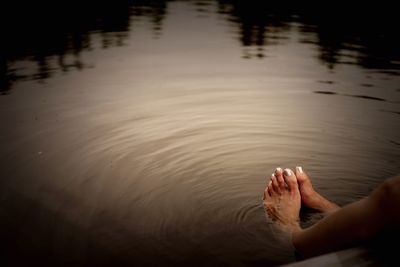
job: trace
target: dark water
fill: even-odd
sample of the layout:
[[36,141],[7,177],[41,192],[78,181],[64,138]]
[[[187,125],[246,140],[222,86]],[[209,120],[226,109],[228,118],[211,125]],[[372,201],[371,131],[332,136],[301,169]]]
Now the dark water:
[[[385,10],[370,9],[361,13],[339,7],[316,11],[296,7],[283,9],[261,2],[221,1],[137,1],[90,5],[65,4],[21,6],[17,3],[8,7],[2,46],[0,117],[2,128],[0,136],[0,228],[1,260],[5,265],[102,266],[127,265],[131,266],[178,265],[269,266],[295,261],[290,247],[277,241],[267,224],[260,197],[268,177],[275,167],[292,167],[300,165],[311,174],[316,187],[320,192],[339,204],[345,204],[365,196],[384,179],[400,171],[400,142],[400,43],[398,39],[398,17]],[[309,225],[319,218],[315,213],[302,213],[303,225]]]

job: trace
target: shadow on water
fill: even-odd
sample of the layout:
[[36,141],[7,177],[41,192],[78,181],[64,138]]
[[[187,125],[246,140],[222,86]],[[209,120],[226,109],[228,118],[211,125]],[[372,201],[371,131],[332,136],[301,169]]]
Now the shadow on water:
[[336,92],[326,91],[314,91],[314,93],[319,94],[333,95],[337,95],[337,93]]
[[[111,46],[122,46],[132,32],[130,28],[135,26],[135,17],[147,17],[151,19],[156,39],[162,31],[163,20],[168,14],[168,1],[155,0],[151,1],[126,0],[102,3],[89,1],[85,4],[76,1],[50,4],[41,4],[37,1],[25,3],[20,1],[10,2],[6,5],[7,14],[3,17],[5,28],[2,44],[0,84],[3,94],[9,90],[14,82],[21,80],[33,80],[44,81],[56,73],[93,67],[82,59],[81,53],[95,48],[93,40],[96,33],[101,39],[101,48],[105,49]],[[287,41],[285,34],[290,28],[290,22],[298,23],[303,33],[302,42],[317,46],[319,51],[318,60],[329,68],[333,70],[337,64],[354,64],[381,72],[400,75],[400,42],[395,33],[399,18],[390,12],[390,7],[381,9],[363,7],[363,11],[331,5],[329,9],[282,4],[278,5],[263,1],[253,1],[250,5],[248,1],[234,0],[217,0],[217,11],[226,20],[234,25],[238,40],[243,47],[243,58],[267,58],[266,48]],[[213,1],[191,1],[196,7],[198,13],[208,12],[207,6]],[[14,63],[25,59],[34,64],[28,67],[16,67]]]
[[384,98],[375,97],[364,95],[345,95],[348,96],[358,98],[367,99],[369,100],[384,101],[384,102],[388,100],[382,99]]
[[[365,95],[361,95],[343,94],[339,94],[341,95],[351,97],[364,99],[371,100],[387,102],[387,100],[382,98]],[[313,92],[317,94],[334,95],[340,95],[336,92],[328,91],[315,91]],[[388,102],[390,102],[389,100]]]

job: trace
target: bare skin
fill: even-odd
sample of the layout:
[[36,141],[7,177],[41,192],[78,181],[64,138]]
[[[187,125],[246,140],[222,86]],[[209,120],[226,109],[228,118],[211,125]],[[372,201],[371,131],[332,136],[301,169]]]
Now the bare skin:
[[[400,200],[400,176],[395,177],[387,180],[367,197],[340,208],[329,202],[320,195],[316,196],[308,177],[301,173],[299,168],[297,172],[301,176],[300,181],[290,172],[282,175],[282,169],[278,168],[272,176],[270,181],[264,192],[264,205],[269,215],[283,231],[290,233],[292,243],[298,252],[305,257],[310,257],[349,247],[370,240],[375,237],[390,233],[389,237],[396,241],[399,235],[400,211],[398,204]],[[305,205],[324,212],[331,211],[330,215],[325,217],[307,229],[302,229],[299,225],[299,214],[301,202]],[[297,179],[299,184],[295,184],[293,178]],[[305,192],[305,196],[300,196],[301,192]],[[393,237],[396,232],[397,237]]]
[[308,175],[303,171],[302,167],[298,166],[295,171],[295,173],[299,187],[302,203],[305,206],[318,211],[326,213],[332,212],[340,208],[339,206],[332,202],[327,199],[314,190],[310,179]]
[[301,198],[296,177],[291,169],[286,169],[283,172],[281,169],[277,169],[277,171],[271,176],[271,180],[268,186],[265,188],[264,193],[263,203],[266,210],[271,219],[277,223],[275,224],[285,231],[300,231],[301,229],[299,223],[299,215],[301,204]]

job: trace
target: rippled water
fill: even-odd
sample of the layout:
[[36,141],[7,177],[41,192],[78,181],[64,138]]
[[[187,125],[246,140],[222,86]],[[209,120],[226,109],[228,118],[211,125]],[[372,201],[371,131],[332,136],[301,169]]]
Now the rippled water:
[[[272,13],[239,1],[139,1],[128,4],[88,7],[92,13],[78,12],[73,20],[51,17],[58,30],[49,27],[47,18],[35,20],[28,16],[24,26],[14,26],[8,32],[6,67],[2,77],[0,155],[1,162],[0,201],[2,259],[11,265],[23,262],[38,262],[42,264],[103,266],[110,265],[193,265],[261,266],[281,264],[295,260],[290,247],[279,242],[267,224],[260,198],[270,173],[278,166],[293,168],[300,164],[309,173],[320,192],[339,204],[345,204],[365,196],[383,180],[399,171],[400,58],[392,24],[363,31],[364,24],[354,25],[344,18],[343,25],[322,16],[294,12]],[[318,215],[305,211],[302,216],[304,226],[315,222]]]

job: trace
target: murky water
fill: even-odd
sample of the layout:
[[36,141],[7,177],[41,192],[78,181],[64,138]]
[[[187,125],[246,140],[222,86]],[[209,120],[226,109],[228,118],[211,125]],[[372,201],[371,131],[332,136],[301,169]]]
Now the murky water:
[[[2,74],[0,157],[1,162],[0,201],[2,259],[11,265],[36,262],[43,264],[103,266],[112,265],[180,265],[269,266],[294,261],[292,250],[277,241],[267,225],[260,198],[269,176],[276,166],[293,168],[298,164],[310,173],[320,192],[339,204],[345,204],[365,196],[384,179],[399,172],[400,56],[394,22],[390,16],[377,22],[367,18],[342,15],[340,22],[325,14],[268,11],[262,3],[252,5],[239,1],[140,1],[129,4],[86,6],[79,10],[65,7],[67,15],[18,11],[21,16],[11,16],[5,44],[5,68]],[[304,226],[313,223],[319,216],[309,212],[302,214]]]

